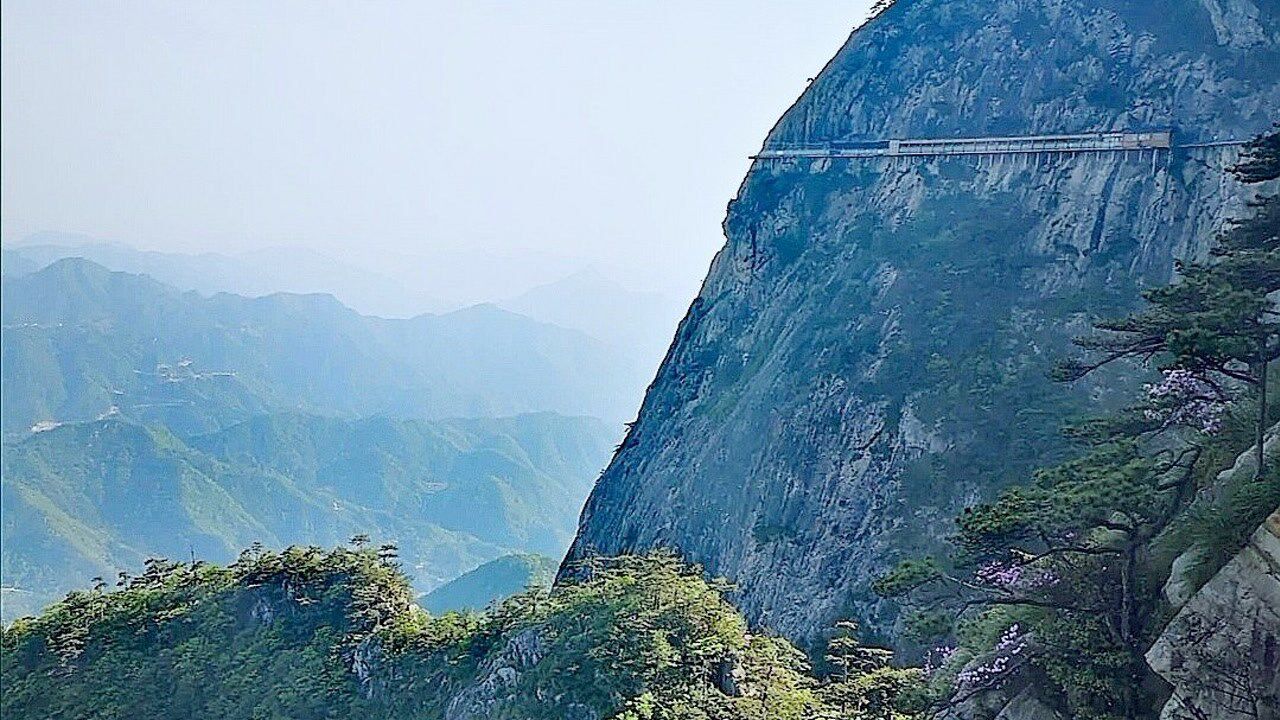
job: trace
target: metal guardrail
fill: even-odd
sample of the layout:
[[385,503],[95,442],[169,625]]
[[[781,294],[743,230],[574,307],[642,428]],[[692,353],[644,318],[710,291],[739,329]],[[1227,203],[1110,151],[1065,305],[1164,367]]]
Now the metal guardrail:
[[1246,141],[1225,141],[1174,146],[1171,130],[1150,132],[1109,132],[1069,135],[1004,136],[960,138],[915,139],[896,139],[868,142],[837,142],[819,145],[810,144],[785,147],[766,148],[752,159],[917,157],[1059,153],[1146,152],[1157,153],[1183,147],[1209,147],[1243,145]]

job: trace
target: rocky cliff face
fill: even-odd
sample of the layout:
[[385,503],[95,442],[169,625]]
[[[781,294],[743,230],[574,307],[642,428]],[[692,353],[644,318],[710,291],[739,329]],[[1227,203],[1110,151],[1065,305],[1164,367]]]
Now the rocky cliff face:
[[[1061,387],[1047,381],[1045,373],[1092,317],[1134,304],[1142,287],[1168,279],[1174,258],[1197,254],[1244,197],[1222,172],[1236,157],[1232,148],[1181,148],[1154,158],[1148,154],[886,160],[760,160],[747,176],[724,224],[727,240],[679,331],[632,430],[588,501],[570,558],[668,546],[739,584],[739,602],[752,621],[811,642],[838,616],[856,615],[875,629],[891,630],[894,614],[868,591],[872,576],[901,554],[919,552],[948,530],[955,510],[1061,453],[1057,423],[1101,390],[1096,386]],[[1178,145],[1251,137],[1280,117],[1280,7],[1274,0],[902,0],[850,39],[769,135],[766,148],[801,143],[1174,128]]]
[[1173,686],[1172,694],[1161,715],[1162,720],[1237,720],[1280,717],[1280,510],[1276,511],[1252,536],[1248,544],[1181,608],[1146,656],[1149,664]]

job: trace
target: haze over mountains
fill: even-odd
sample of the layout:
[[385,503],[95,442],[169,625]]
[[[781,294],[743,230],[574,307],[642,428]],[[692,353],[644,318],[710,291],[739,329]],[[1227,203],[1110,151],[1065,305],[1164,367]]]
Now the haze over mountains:
[[[503,305],[481,304],[402,319],[361,314],[329,294],[273,292],[250,298],[224,289],[302,287],[312,270],[335,286],[378,288],[381,278],[319,256],[305,257],[277,277],[270,271],[290,263],[141,252],[120,246],[31,246],[3,251],[3,374],[4,618],[35,612],[67,590],[139,565],[147,556],[190,557],[225,563],[251,543],[334,545],[360,533],[396,545],[420,593],[506,554],[561,556],[571,540],[582,501],[633,411],[663,348],[650,337],[647,357],[633,350],[641,334],[664,335],[658,297],[620,291],[598,272],[586,271],[511,296]],[[547,575],[545,565],[513,559],[480,574],[482,588],[433,601],[478,603],[496,571],[500,587],[513,590]],[[165,277],[116,270],[68,253],[83,250],[97,259]]]
[[[207,295],[226,292],[254,297],[280,292],[333,294],[357,311],[387,317],[407,317],[418,314],[453,309],[461,305],[419,288],[410,288],[390,276],[304,248],[268,248],[232,255],[213,252],[190,254],[139,250],[121,243],[104,242],[88,236],[58,233],[40,233],[27,237],[22,245],[4,248],[5,274],[23,274],[68,257],[82,257],[114,270],[147,275],[182,290],[194,290]],[[10,263],[17,263],[17,270],[11,270]]]
[[687,302],[657,292],[635,291],[623,288],[598,267],[588,267],[562,279],[532,288],[524,293],[498,302],[501,307],[550,323],[583,331],[615,347],[634,352],[640,358],[654,360],[654,370],[665,352],[675,328],[674,320],[678,319],[687,307]]
[[583,333],[546,324],[486,304],[449,313],[394,320],[359,315],[330,296],[277,294],[252,299],[224,293],[209,297],[177,290],[144,276],[110,271],[84,259],[63,259],[35,273],[4,280],[5,431],[25,429],[34,423],[85,420],[114,412],[140,420],[162,420],[183,432],[211,430],[273,408],[349,416],[431,417],[488,416],[544,411],[590,415],[616,421],[627,420],[648,377],[642,363]]
[[440,314],[477,304],[492,303],[541,321],[585,332],[624,351],[651,357],[650,371],[655,369],[690,298],[646,288],[617,268],[600,267],[575,258],[539,251],[514,251],[504,254],[479,251],[433,253],[431,257],[362,256],[337,258],[304,247],[272,247],[232,254],[212,252],[193,254],[144,250],[79,234],[43,232],[3,247],[2,273],[11,276],[26,274],[64,258],[81,257],[113,270],[146,275],[180,290],[192,290],[208,295],[224,292],[253,297],[276,293],[331,294],[358,313],[387,318],[410,318],[426,313]]

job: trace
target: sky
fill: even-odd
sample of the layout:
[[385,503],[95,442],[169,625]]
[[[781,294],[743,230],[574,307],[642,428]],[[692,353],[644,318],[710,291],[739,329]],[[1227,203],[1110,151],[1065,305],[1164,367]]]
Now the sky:
[[0,7],[0,238],[9,243],[38,231],[76,232],[152,250],[232,253],[273,246],[300,247],[373,264],[409,266],[449,253],[542,254],[623,269],[637,285],[692,296],[722,238],[723,213],[768,130],[864,17],[871,0],[510,0],[191,2],[7,0]]

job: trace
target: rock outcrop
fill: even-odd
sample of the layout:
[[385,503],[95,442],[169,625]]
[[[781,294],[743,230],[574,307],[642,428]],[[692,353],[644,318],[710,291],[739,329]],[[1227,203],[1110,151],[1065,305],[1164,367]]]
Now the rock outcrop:
[[948,710],[939,720],[1065,720],[1064,716],[1047,705],[1039,698],[1033,688],[1025,687],[1011,694],[999,693],[991,693],[975,696]]
[[1161,715],[1162,720],[1272,720],[1280,717],[1280,509],[1251,536],[1249,543],[1203,587],[1187,601],[1146,655],[1149,665],[1173,686],[1173,692]]
[[[1179,555],[1172,563],[1163,590],[1164,597],[1174,610],[1181,609],[1208,578],[1203,574],[1217,569],[1227,562],[1227,558],[1216,558],[1208,556],[1203,544],[1194,544]],[[1199,489],[1188,512],[1193,513],[1220,502],[1231,490],[1251,481],[1257,474],[1256,445],[1239,454],[1232,466],[1219,472],[1212,482]],[[1280,422],[1271,426],[1266,433],[1263,447],[1265,460],[1269,468],[1280,462]],[[1259,507],[1259,512],[1265,512],[1266,507]]]
[[[530,671],[543,659],[547,651],[539,628],[532,628],[517,634],[508,640],[502,650],[480,667],[477,677],[449,701],[444,720],[481,720],[501,714],[506,704],[519,698],[521,689],[517,684],[522,674]],[[561,698],[545,698],[539,695],[538,701],[553,701],[559,705],[557,712],[565,720],[599,720],[599,715],[589,707]]]
[[[724,224],[727,239],[645,399],[639,418],[589,499],[569,559],[668,546],[739,585],[738,602],[751,621],[812,644],[838,616],[858,616],[866,627],[893,634],[894,611],[868,591],[872,577],[902,554],[922,552],[943,535],[957,509],[1061,455],[1058,422],[1088,404],[1122,396],[1095,384],[1054,385],[1045,374],[1092,318],[1131,307],[1144,287],[1168,280],[1175,257],[1196,256],[1246,196],[1223,172],[1237,157],[1232,147],[1178,147],[1170,153],[881,159],[759,160],[746,178]],[[880,140],[1172,128],[1178,146],[1251,138],[1280,117],[1280,7],[1272,0],[901,0],[851,38],[770,133],[766,147]]]

